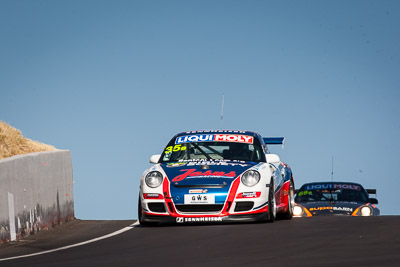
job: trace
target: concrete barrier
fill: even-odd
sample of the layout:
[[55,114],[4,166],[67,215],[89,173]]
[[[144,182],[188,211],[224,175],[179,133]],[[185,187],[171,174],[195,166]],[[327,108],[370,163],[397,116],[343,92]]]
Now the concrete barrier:
[[69,220],[74,219],[73,180],[72,164],[70,152],[63,150],[34,153],[16,156],[0,160],[0,243],[16,240],[24,236],[53,226]]

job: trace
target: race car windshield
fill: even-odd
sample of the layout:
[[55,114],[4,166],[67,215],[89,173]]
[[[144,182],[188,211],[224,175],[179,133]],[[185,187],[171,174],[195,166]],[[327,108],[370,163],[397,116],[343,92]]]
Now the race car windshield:
[[265,157],[262,148],[258,141],[258,140],[251,144],[232,142],[194,142],[178,144],[175,144],[175,140],[172,140],[163,152],[161,162],[172,162],[184,160],[238,160],[242,161],[265,162]]
[[296,203],[321,201],[324,202],[341,202],[339,201],[348,202],[359,202],[368,203],[368,196],[363,189],[359,185],[347,184],[329,184],[323,185],[319,184],[317,185],[307,185],[302,187],[298,192],[295,199]]

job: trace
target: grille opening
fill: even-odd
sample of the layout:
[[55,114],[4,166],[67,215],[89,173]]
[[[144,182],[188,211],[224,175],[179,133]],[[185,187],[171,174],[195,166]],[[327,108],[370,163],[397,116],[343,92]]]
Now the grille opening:
[[223,204],[210,204],[206,205],[194,204],[178,204],[177,206],[176,204],[176,209],[181,212],[185,212],[190,213],[190,212],[194,213],[199,212],[217,212],[222,210],[223,206]]
[[150,211],[155,212],[162,212],[162,213],[166,212],[164,203],[148,203],[148,207]]
[[254,205],[254,202],[252,201],[247,201],[245,202],[236,202],[235,210],[233,211],[238,212],[240,212],[247,211],[252,209]]

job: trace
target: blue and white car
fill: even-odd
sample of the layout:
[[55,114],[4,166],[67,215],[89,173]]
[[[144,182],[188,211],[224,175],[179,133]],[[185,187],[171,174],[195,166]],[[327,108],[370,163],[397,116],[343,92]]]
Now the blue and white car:
[[294,182],[291,169],[288,165],[280,161],[279,155],[269,153],[267,145],[274,144],[283,144],[284,138],[262,138],[258,133],[247,131],[223,130],[210,130],[206,131],[191,131],[179,133],[172,138],[161,154],[151,156],[150,161],[154,165],[145,171],[141,177],[138,207],[138,218],[142,226],[157,223],[197,223],[239,221],[274,221],[277,215],[288,219],[292,218],[294,205]]

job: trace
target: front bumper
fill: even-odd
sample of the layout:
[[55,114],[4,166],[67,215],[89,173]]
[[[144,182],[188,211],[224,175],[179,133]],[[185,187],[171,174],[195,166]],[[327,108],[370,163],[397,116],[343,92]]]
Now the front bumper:
[[243,197],[243,190],[239,191],[241,196],[238,196],[238,190],[240,183],[240,176],[231,183],[228,195],[223,203],[197,204],[189,204],[175,203],[170,191],[170,185],[168,179],[164,179],[162,194],[158,193],[151,197],[157,197],[150,199],[140,192],[140,211],[139,213],[140,221],[144,223],[214,223],[251,221],[264,220],[268,220],[268,197],[269,188],[260,185],[260,188],[255,190],[254,194],[249,194]]
[[365,207],[369,207],[371,212],[369,216],[376,216],[380,214],[380,212],[375,205],[369,203],[363,204],[364,203],[354,204],[349,203],[347,206],[341,205],[329,205],[323,204],[301,205],[296,203],[294,211],[294,217],[302,217],[325,216],[363,216],[361,212],[361,208]]

